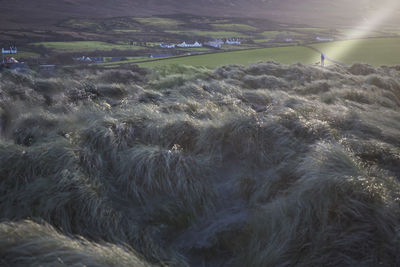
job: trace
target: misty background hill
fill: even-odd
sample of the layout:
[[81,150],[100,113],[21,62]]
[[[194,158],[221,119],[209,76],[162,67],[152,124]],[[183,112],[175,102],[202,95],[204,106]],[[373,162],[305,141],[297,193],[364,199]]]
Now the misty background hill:
[[[97,0],[62,0],[58,1],[40,0],[33,1],[29,0],[22,0],[8,1],[0,0],[2,12],[0,20],[2,28],[18,28],[28,25],[48,25],[61,20],[76,17],[96,18],[122,16],[144,16],[183,13],[221,17],[223,16],[252,17],[275,20],[282,22],[306,24],[317,26],[355,25],[361,21],[368,20],[374,12],[381,7],[394,2],[390,0],[378,1],[365,0],[349,1],[345,0],[331,1],[303,0],[305,1],[291,0],[191,0],[186,1],[176,0],[117,0],[113,1]],[[387,23],[399,23],[398,15],[399,10],[387,18]]]

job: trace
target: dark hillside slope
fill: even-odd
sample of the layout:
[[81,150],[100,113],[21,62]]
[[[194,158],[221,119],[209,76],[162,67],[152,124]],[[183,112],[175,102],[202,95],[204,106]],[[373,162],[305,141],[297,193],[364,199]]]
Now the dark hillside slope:
[[2,71],[0,77],[0,266],[139,266],[158,265],[181,266],[400,266],[400,67],[374,67],[358,64],[348,67],[287,66],[269,62],[249,66],[227,66],[212,70],[176,66],[149,71],[137,68],[121,70],[88,70],[70,71],[51,78]]
[[[345,0],[330,1],[310,0],[272,0],[268,1],[258,0],[188,0],[184,1],[178,0],[116,0],[112,1],[100,0],[60,0],[56,1],[44,0],[16,0],[12,1],[0,0],[2,14],[0,18],[1,28],[42,26],[48,26],[55,22],[73,17],[86,18],[98,18],[122,16],[139,16],[160,15],[180,13],[185,13],[221,17],[227,16],[246,17],[252,17],[275,20],[288,23],[295,23],[334,27],[340,25],[352,26],[370,18],[373,13],[383,6],[388,5],[394,0],[384,0],[379,2],[368,0],[349,1]],[[387,15],[389,21],[392,16],[398,23],[398,17],[395,13]]]

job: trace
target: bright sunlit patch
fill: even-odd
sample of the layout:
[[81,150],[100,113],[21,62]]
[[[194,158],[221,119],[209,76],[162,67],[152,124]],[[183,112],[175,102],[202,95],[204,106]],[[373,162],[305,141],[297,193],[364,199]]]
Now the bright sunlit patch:
[[323,51],[327,57],[334,60],[337,59],[337,60],[345,58],[352,51],[358,47],[363,38],[367,37],[370,32],[378,28],[388,19],[395,14],[397,9],[400,5],[400,1],[396,0],[389,0],[382,3],[382,7],[378,9],[369,17],[365,17],[360,25],[358,25],[345,34],[345,39],[350,39],[355,40],[349,45],[333,45],[327,48]]

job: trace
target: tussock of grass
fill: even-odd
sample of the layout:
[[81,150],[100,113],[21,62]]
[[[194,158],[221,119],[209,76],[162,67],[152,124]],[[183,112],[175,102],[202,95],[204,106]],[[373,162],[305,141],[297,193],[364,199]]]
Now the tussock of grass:
[[62,81],[59,81],[55,79],[51,79],[43,80],[39,79],[35,81],[34,88],[37,91],[44,94],[54,94],[63,90],[63,85]]
[[298,167],[302,177],[285,193],[265,205],[255,213],[255,218],[250,224],[251,234],[249,238],[249,250],[241,262],[254,266],[273,265],[327,266],[350,265],[360,264],[370,266],[381,264],[388,266],[398,264],[397,250],[399,249],[398,238],[396,231],[396,215],[392,214],[392,205],[396,205],[386,193],[399,190],[397,182],[393,178],[377,177],[368,177],[348,155],[338,147],[333,147],[327,144],[321,144],[316,147],[309,157],[305,158],[303,163]]
[[122,247],[107,243],[99,244],[91,242],[83,238],[77,237],[73,239],[62,234],[48,224],[38,224],[29,220],[17,222],[4,222],[0,224],[0,255],[2,265],[9,266],[94,266],[151,266],[138,256],[135,256],[135,252]]
[[101,85],[97,86],[96,90],[100,96],[105,97],[117,98],[119,99],[125,96],[127,93],[126,88],[125,90],[124,86],[117,84],[113,84],[109,85],[108,84],[104,85]]
[[268,75],[254,76],[251,75],[243,77],[243,81],[245,85],[246,86],[250,88],[256,89],[258,88],[279,89],[285,89],[287,86],[284,81],[274,76]]
[[198,162],[193,158],[185,154],[179,145],[175,144],[171,149],[162,149],[158,147],[144,146],[137,146],[126,152],[124,168],[121,173],[125,174],[120,179],[127,180],[130,184],[128,187],[132,193],[140,195],[179,194],[183,198],[187,194],[189,198],[202,198],[204,194],[208,194],[202,188],[202,181],[199,179],[205,179],[204,174],[207,168],[207,162]]
[[374,68],[372,66],[364,64],[360,64],[356,63],[358,64],[354,64],[350,67],[349,72],[354,75],[368,75],[372,74],[376,72]]
[[100,75],[99,80],[103,82],[114,83],[120,83],[125,84],[135,82],[143,82],[144,77],[142,73],[140,73],[128,70],[123,70],[113,71],[109,70],[111,71],[105,71]]
[[0,263],[7,266],[48,266],[63,265],[114,266],[147,266],[151,264],[175,266],[339,266],[400,266],[399,206],[400,180],[400,82],[397,67],[375,67],[359,64],[348,67],[334,66],[323,68],[298,64],[286,66],[271,62],[262,62],[248,67],[229,65],[213,70],[181,66],[160,67],[152,72],[138,68],[119,70],[90,70],[70,71],[49,79],[33,73],[21,74],[5,71],[0,74],[0,220]]

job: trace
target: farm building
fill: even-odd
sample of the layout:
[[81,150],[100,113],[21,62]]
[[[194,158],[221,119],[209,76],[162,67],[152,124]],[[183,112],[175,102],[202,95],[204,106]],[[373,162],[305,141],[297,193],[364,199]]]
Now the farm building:
[[216,48],[221,48],[222,44],[223,44],[225,43],[221,40],[213,40],[215,41],[210,41],[203,44],[205,45]]
[[113,62],[115,62],[127,60],[127,58],[125,57],[112,57],[111,60]]
[[102,57],[92,57],[90,58],[92,62],[96,63],[100,63],[104,62],[104,58]]
[[20,63],[13,57],[6,57],[2,59],[2,63],[7,64],[11,64]]
[[325,37],[318,37],[320,36],[316,37],[316,40],[321,42],[325,42],[334,41],[334,39],[333,38]]
[[202,47],[202,44],[196,41],[196,42],[192,44],[184,42],[181,43],[177,45],[177,47],[184,48],[191,48]]
[[240,45],[241,43],[242,42],[238,39],[234,39],[234,38],[232,39],[227,39],[225,43],[229,45]]
[[15,46],[10,46],[9,50],[7,50],[3,48],[2,49],[2,54],[17,54],[18,50],[17,52],[17,47]]
[[74,60],[82,62],[88,62],[86,63],[92,62],[91,58],[90,57],[82,56],[83,57],[75,58],[74,59]]
[[3,68],[5,68],[13,70],[17,72],[21,72],[21,73],[25,72],[29,70],[29,66],[25,63],[24,62],[20,62],[14,58],[12,57],[5,57],[0,63],[0,69]]
[[175,48],[175,44],[172,44],[160,43],[160,47],[163,48],[169,48],[167,49]]

